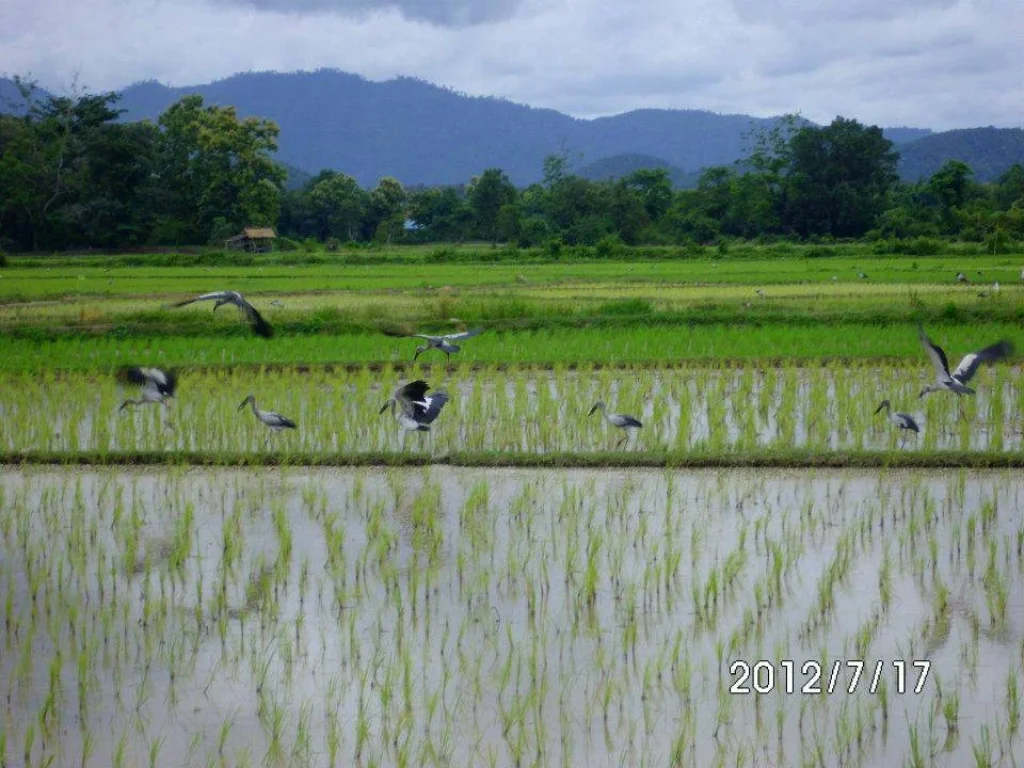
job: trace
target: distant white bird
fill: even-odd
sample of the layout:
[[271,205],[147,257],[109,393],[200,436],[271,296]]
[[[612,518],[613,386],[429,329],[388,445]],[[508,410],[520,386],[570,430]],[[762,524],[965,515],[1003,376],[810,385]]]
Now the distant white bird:
[[597,410],[601,410],[606,420],[612,425],[625,431],[623,437],[618,444],[620,446],[629,438],[629,429],[640,429],[643,425],[639,420],[632,416],[608,412],[605,401],[598,401],[590,410],[588,417],[593,415]]
[[861,279],[868,279],[867,273],[861,272],[857,276]]
[[964,413],[958,396],[975,394],[975,390],[968,387],[967,383],[973,378],[982,363],[1000,360],[1013,353],[1014,348],[1011,342],[1002,340],[979,351],[965,355],[955,370],[950,373],[946,355],[942,348],[932,342],[926,334],[922,326],[919,326],[919,338],[927,353],[936,372],[936,384],[926,386],[919,394],[920,398],[931,392],[942,391],[950,391],[957,394],[961,417]]
[[908,432],[919,433],[919,428],[913,417],[905,413],[892,411],[890,401],[886,399],[883,400],[874,413],[876,416],[881,410],[885,409],[889,420],[900,430],[904,432],[900,445],[902,446]]
[[154,367],[129,367],[121,370],[117,376],[124,382],[142,386],[139,399],[127,399],[120,404],[119,411],[130,405],[136,406],[151,403],[160,404],[167,408],[166,400],[175,396],[177,380],[176,376],[173,372]]
[[428,396],[429,385],[424,380],[417,380],[399,387],[380,409],[379,415],[383,414],[389,407],[403,431],[430,431],[430,425],[439,415],[443,407],[449,400],[449,395],[443,390],[436,391]]
[[297,429],[297,425],[290,419],[278,413],[271,411],[264,411],[258,408],[254,395],[250,394],[241,402],[236,411],[241,412],[247,404],[251,404],[252,410],[255,416],[271,430],[263,447],[265,447],[273,435],[275,433],[285,429]]
[[414,361],[423,353],[431,349],[437,349],[446,353],[446,361],[450,364],[450,355],[460,351],[461,347],[452,343],[473,337],[483,332],[482,327],[464,332],[444,335],[408,334],[392,331],[385,331],[386,335],[420,338],[426,340],[427,344],[417,347],[414,357]]
[[755,292],[758,296],[763,298],[765,296],[765,292],[761,289],[756,289]]
[[253,306],[239,293],[235,291],[219,291],[205,294],[195,298],[173,304],[174,308],[201,301],[211,300],[215,301],[214,312],[221,306],[227,304],[234,304],[246,317],[254,332],[258,335],[269,339],[273,334],[273,329]]
[[968,277],[963,272],[957,273],[956,279],[958,283],[969,283]]

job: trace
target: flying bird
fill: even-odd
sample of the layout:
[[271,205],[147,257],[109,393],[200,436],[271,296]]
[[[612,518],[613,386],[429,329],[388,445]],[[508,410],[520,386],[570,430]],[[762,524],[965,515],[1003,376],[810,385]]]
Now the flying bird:
[[129,367],[121,370],[117,377],[124,382],[141,386],[140,399],[127,399],[119,406],[119,411],[123,410],[130,405],[136,406],[151,403],[162,404],[166,409],[167,405],[166,400],[175,396],[177,381],[176,376],[173,372],[154,367]]
[[1000,360],[1012,354],[1014,350],[1012,343],[1004,339],[979,351],[966,354],[951,374],[946,355],[942,348],[932,342],[926,334],[922,326],[919,326],[919,337],[936,371],[936,383],[925,387],[919,394],[919,398],[931,392],[942,391],[949,391],[957,393],[961,416],[963,416],[962,406],[958,396],[975,394],[975,390],[966,385],[973,378],[982,363]]
[[884,409],[889,419],[899,430],[903,431],[903,435],[900,445],[902,446],[908,432],[920,433],[919,427],[913,417],[905,413],[892,411],[890,401],[885,398],[874,412],[875,416]]
[[617,445],[620,446],[629,438],[629,429],[638,429],[642,427],[642,423],[637,419],[631,416],[623,414],[611,413],[607,412],[607,407],[605,401],[598,401],[590,410],[588,417],[593,415],[597,410],[601,410],[606,420],[615,427],[623,429],[625,433]]
[[273,329],[254,307],[239,293],[235,291],[219,291],[205,294],[198,297],[173,304],[174,308],[201,301],[211,300],[215,301],[214,312],[221,306],[227,304],[233,304],[238,307],[240,311],[244,313],[255,334],[269,339],[273,334]]
[[390,407],[400,427],[405,431],[430,431],[430,425],[438,416],[449,399],[449,395],[443,390],[436,391],[428,396],[429,385],[424,380],[416,380],[396,389],[390,399],[386,401],[379,411],[380,416]]
[[265,447],[273,435],[275,433],[285,429],[297,429],[297,425],[290,419],[278,413],[271,411],[265,411],[258,408],[254,394],[249,394],[241,403],[236,410],[240,413],[247,404],[251,404],[252,410],[255,416],[271,430],[263,447]]
[[409,334],[392,331],[384,331],[389,336],[401,336],[418,338],[426,340],[426,345],[418,346],[414,357],[414,361],[423,353],[431,349],[437,349],[446,353],[446,361],[450,364],[450,355],[460,351],[461,347],[452,343],[473,337],[483,332],[482,327],[471,330],[452,334],[443,335]]

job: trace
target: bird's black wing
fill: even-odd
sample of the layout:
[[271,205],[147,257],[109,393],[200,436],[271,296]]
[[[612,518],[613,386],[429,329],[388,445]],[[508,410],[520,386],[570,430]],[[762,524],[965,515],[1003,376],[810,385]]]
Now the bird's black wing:
[[923,326],[919,326],[919,337],[937,372],[940,376],[949,377],[949,371],[947,358],[943,350],[932,342],[925,333]]
[[129,383],[139,385],[144,385],[147,381],[146,377],[141,368],[137,367],[123,367],[117,373],[117,379],[125,383]]
[[295,422],[288,418],[282,415],[275,412],[271,414],[275,419],[278,425],[285,428],[290,428],[294,429],[298,427]]
[[172,396],[175,394],[177,383],[177,377],[174,371],[164,371],[159,369],[163,375],[164,379],[163,383],[157,382],[158,388],[163,395],[168,396]]
[[396,392],[396,399],[403,399],[413,402],[424,400],[426,393],[429,389],[429,385],[424,380],[416,380],[405,385]]
[[449,398],[448,394],[443,391],[438,391],[420,401],[414,401],[413,406],[415,410],[415,420],[422,424],[430,424],[438,417],[444,405],[448,402]]
[[253,306],[245,302],[244,305],[244,310],[254,332],[258,335],[265,338],[269,338],[273,336],[273,330],[270,325]]
[[905,429],[919,433],[919,427],[915,420],[909,414],[903,413],[897,413],[898,418],[901,420],[904,429]]
[[962,384],[966,384],[975,374],[982,363],[1001,359],[1013,353],[1013,344],[1005,339],[981,350],[967,355],[962,359],[952,376]]
[[631,427],[635,427],[639,428],[643,426],[641,422],[637,419],[631,416],[623,415],[624,422],[624,426]]

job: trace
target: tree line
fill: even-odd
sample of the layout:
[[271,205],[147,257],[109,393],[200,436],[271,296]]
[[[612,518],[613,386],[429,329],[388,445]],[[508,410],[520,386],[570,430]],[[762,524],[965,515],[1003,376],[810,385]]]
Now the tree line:
[[784,238],[815,239],[947,237],[983,241],[998,249],[1024,237],[1024,168],[1015,164],[993,184],[976,183],[967,164],[950,160],[927,181],[902,183],[895,170],[899,154],[878,128],[840,117],[827,126],[812,126],[791,116],[773,129],[752,134],[748,156],[734,165],[704,169],[695,189],[674,190],[665,170],[638,170],[618,180],[592,181],[574,174],[569,154],[551,155],[544,161],[542,181],[519,190],[501,169],[489,168],[460,186],[406,188],[395,178],[385,177],[369,190],[341,171],[324,170],[296,189],[285,189],[286,168],[273,160],[279,131],[273,121],[239,117],[232,107],[206,106],[199,95],[185,96],[152,122],[120,122],[116,92],[72,97],[32,98],[31,86],[22,86],[28,108],[21,114],[0,114],[0,247],[18,250],[219,244],[245,226],[273,226],[285,237],[336,244],[348,242],[510,242],[525,247],[557,245],[710,243],[729,238]]

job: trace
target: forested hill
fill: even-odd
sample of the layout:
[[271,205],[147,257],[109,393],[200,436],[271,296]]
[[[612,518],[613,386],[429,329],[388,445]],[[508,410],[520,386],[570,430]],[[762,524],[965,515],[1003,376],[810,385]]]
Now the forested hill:
[[196,87],[171,88],[149,81],[128,87],[118,106],[127,110],[127,119],[155,118],[185,93],[200,93],[209,104],[234,105],[242,115],[256,115],[274,120],[281,128],[278,159],[308,171],[331,168],[353,175],[360,184],[371,186],[383,175],[393,176],[406,184],[461,184],[488,167],[500,167],[519,186],[541,179],[543,157],[568,150],[582,165],[610,156],[628,153],[651,154],[687,172],[711,165],[728,164],[747,152],[744,136],[753,127],[772,125],[772,120],[688,110],[643,110],[595,120],[579,120],[550,109],[538,109],[495,98],[470,97],[414,79],[402,78],[379,83],[336,71],[323,70],[306,73],[247,73]]
[[899,147],[900,154],[899,173],[905,179],[913,181],[928,178],[942,167],[948,160],[959,160],[971,167],[976,181],[983,182],[994,181],[1011,166],[1016,163],[1024,164],[1024,128],[979,128],[947,131],[922,138]]
[[[154,119],[185,94],[200,93],[208,104],[236,107],[240,114],[268,118],[280,125],[278,160],[289,166],[290,183],[326,168],[345,172],[369,188],[383,176],[394,176],[406,185],[462,184],[488,167],[502,168],[514,184],[522,186],[540,179],[545,156],[568,152],[576,171],[589,179],[619,177],[639,167],[667,168],[676,187],[691,187],[703,167],[731,164],[749,153],[749,131],[772,126],[775,120],[692,110],[642,110],[586,121],[548,109],[539,109],[496,98],[472,97],[415,79],[401,78],[379,83],[335,70],[296,73],[244,73],[205,85],[171,88],[149,80],[126,88],[117,107],[126,110],[124,120]],[[1024,163],[1024,129],[979,128],[933,133],[925,128],[896,127],[884,129],[901,154],[899,172],[905,180],[927,178],[951,158],[969,164],[979,182],[995,179],[1014,163]],[[19,100],[13,82],[0,78],[0,112],[11,111],[10,100]]]
[[700,176],[699,172],[686,172],[659,158],[644,154],[621,154],[604,158],[575,169],[578,176],[594,181],[600,181],[620,179],[638,170],[645,169],[661,169],[666,171],[674,188],[692,188],[696,186]]

